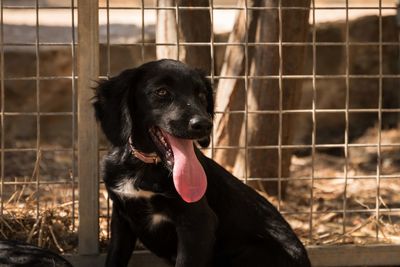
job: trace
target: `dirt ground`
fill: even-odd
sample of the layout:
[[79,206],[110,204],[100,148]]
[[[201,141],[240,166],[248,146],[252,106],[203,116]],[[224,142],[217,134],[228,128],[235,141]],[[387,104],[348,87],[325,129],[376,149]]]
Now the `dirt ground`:
[[[400,243],[400,197],[398,193],[400,189],[400,155],[398,146],[391,147],[381,147],[379,169],[378,166],[378,152],[376,147],[355,148],[348,148],[348,159],[319,153],[312,157],[298,158],[294,156],[292,160],[292,173],[293,181],[289,182],[287,199],[283,201],[281,210],[288,213],[287,218],[306,244],[329,245],[340,243],[357,244],[390,243]],[[381,136],[381,144],[388,142],[395,144],[400,144],[400,135],[398,129],[384,130]],[[367,144],[377,143],[377,128],[372,128],[356,142]],[[309,177],[312,172],[312,165],[314,165],[314,180],[296,180],[302,177]],[[377,172],[386,177],[378,179]],[[296,211],[300,214],[289,214]],[[311,207],[314,214],[310,215]],[[310,236],[310,227],[312,227],[312,233]],[[383,210],[378,213],[378,208]],[[313,190],[311,199],[311,187]],[[312,224],[309,222],[312,217]]]

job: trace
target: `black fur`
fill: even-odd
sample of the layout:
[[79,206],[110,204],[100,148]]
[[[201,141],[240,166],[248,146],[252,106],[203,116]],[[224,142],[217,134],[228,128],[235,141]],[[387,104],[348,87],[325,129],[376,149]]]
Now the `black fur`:
[[66,260],[60,256],[48,250],[41,248],[28,244],[16,241],[6,240],[0,240],[0,266],[5,267],[13,267],[17,266],[22,267],[72,267],[72,265]]
[[[200,140],[201,145],[208,146],[210,130],[208,127],[194,130],[188,126],[189,121],[195,117],[205,121],[212,118],[214,109],[212,89],[210,83],[202,73],[177,61],[169,60],[149,62],[137,68],[124,71],[120,75],[100,84],[96,90],[95,108],[97,117],[105,134],[114,147],[104,159],[103,177],[110,196],[113,201],[113,210],[110,243],[106,266],[127,266],[137,239],[155,254],[168,260],[172,265],[192,267],[201,266],[269,266],[273,267],[288,266],[308,267],[310,263],[305,249],[289,225],[271,203],[237,179],[211,159],[207,158],[195,147],[196,154],[206,173],[208,184],[206,194],[199,202],[187,203],[182,200],[174,188],[170,168],[166,163],[156,164],[145,164],[132,156],[128,143],[129,136],[132,136],[134,146],[143,151],[160,153],[149,136],[148,129],[154,126],[164,129],[178,137]],[[135,198],[121,194],[117,189],[122,181],[126,181],[126,186],[132,186],[137,190],[153,192],[152,198],[143,197]],[[156,224],[152,223],[155,214],[162,215],[164,220]],[[166,89],[168,94],[164,93],[161,89]]]

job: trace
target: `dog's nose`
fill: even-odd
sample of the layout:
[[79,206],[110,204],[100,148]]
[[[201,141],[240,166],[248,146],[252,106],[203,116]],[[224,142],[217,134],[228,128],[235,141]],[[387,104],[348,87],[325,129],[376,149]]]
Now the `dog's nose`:
[[208,118],[204,117],[196,116],[189,121],[189,129],[193,131],[200,132],[208,132],[211,130],[212,126],[212,121]]

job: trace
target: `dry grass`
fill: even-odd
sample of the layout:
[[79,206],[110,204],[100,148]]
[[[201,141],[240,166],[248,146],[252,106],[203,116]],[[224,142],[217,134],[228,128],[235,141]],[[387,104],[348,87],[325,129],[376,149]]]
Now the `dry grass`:
[[71,213],[72,209],[72,202],[66,203],[59,205],[54,205],[37,209],[37,203],[35,199],[27,202],[21,200],[18,202],[11,202],[4,205],[4,212],[0,219],[0,233],[3,238],[20,240],[40,246],[61,252],[71,252],[76,248],[77,242],[77,236],[76,229],[73,225],[73,221]]

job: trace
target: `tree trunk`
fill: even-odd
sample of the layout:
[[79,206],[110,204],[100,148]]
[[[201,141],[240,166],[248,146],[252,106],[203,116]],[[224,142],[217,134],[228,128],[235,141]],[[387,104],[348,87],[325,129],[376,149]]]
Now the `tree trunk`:
[[[176,15],[176,10],[157,10],[156,43],[172,43],[176,44],[184,42],[210,42],[211,36],[211,27],[209,10],[201,10],[179,9],[178,18]],[[172,45],[170,46],[157,46],[157,58],[170,58],[180,60],[194,67],[203,69],[210,74],[211,65],[210,46],[198,45]],[[210,1],[206,0],[177,0],[157,0],[158,7],[208,7]]]
[[[214,137],[216,146],[245,146],[244,140],[240,140],[243,118],[244,114],[229,114],[229,111],[240,111],[245,109],[245,85],[243,80],[239,79],[221,79],[218,83],[215,100],[216,111],[221,112],[216,115],[214,126]],[[238,12],[235,24],[232,32],[229,37],[228,43],[245,43],[246,39],[246,32],[248,29],[247,36],[248,42],[254,42],[255,38],[255,33],[258,16],[258,12],[248,13],[247,21],[248,27],[246,27],[246,14],[245,10]],[[245,73],[245,52],[243,46],[228,46],[225,53],[224,62],[221,71],[220,76],[243,76]],[[232,150],[220,149],[215,151],[215,159],[224,166],[232,169],[235,163],[239,150],[232,152]],[[245,0],[240,0],[239,7],[245,7]],[[253,6],[259,6],[261,0],[255,1]],[[253,53],[253,49],[248,49],[248,56]],[[236,173],[237,176],[242,177],[242,173]]]
[[[282,116],[282,128],[280,128],[280,115],[250,113],[254,111],[270,110],[279,111],[281,100],[283,109],[294,109],[298,104],[301,96],[300,91],[301,83],[293,79],[282,82],[282,92],[287,92],[290,88],[290,93],[280,100],[279,79],[249,79],[247,91],[247,107],[249,112],[246,125],[243,118],[235,118],[241,120],[241,127],[237,127],[237,121],[229,119],[226,115],[219,119],[216,126],[217,134],[216,144],[244,144],[242,140],[247,139],[248,146],[255,146],[278,145],[279,133],[281,131],[281,144],[290,144],[293,137],[292,118]],[[265,178],[280,177],[289,177],[290,173],[289,169],[291,155],[290,151],[282,149],[280,154],[278,149],[248,149],[248,157],[246,165],[245,151],[242,150],[235,154],[227,150],[219,150],[216,159],[224,165],[231,165],[236,176],[243,176],[246,170],[249,177]],[[254,42],[279,42],[279,13],[275,8],[266,10],[254,10],[249,18],[249,42],[252,42],[252,33],[255,32]],[[258,45],[255,50],[249,49],[249,76],[266,75],[279,75],[280,65],[280,58],[279,47],[275,45]],[[308,10],[295,10],[285,9],[281,11],[282,31],[282,42],[305,42],[308,28]],[[301,74],[305,48],[301,46],[284,47],[282,49],[282,67],[281,71],[282,75]],[[236,83],[225,94],[219,91],[230,87],[218,86],[217,101],[222,94],[226,100],[221,107],[223,111],[238,107],[237,103],[246,98],[239,94],[245,91]],[[229,59],[229,53],[233,52],[229,48],[226,53],[225,73],[232,75],[243,75],[245,59],[243,55],[237,55],[236,60],[242,64]],[[262,180],[249,182],[250,185],[271,195],[278,195],[279,182],[275,181]],[[304,7],[309,7],[311,0],[294,0],[290,1],[283,1],[283,6]],[[278,7],[280,0],[264,1],[252,1],[251,6]],[[240,29],[240,25],[236,25],[231,37],[239,35],[242,41],[243,33]],[[252,19],[256,20],[256,23],[252,23]],[[247,164],[247,170],[243,169]],[[285,189],[283,183],[281,189]]]

